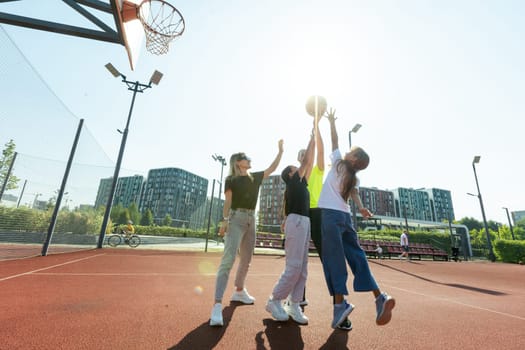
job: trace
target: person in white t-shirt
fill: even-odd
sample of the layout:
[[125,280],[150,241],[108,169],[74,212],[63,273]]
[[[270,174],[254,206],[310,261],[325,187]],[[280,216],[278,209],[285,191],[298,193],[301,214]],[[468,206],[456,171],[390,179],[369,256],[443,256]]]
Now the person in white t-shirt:
[[376,244],[376,249],[374,250],[376,253],[378,258],[381,259],[382,259],[383,255],[382,257],[383,250],[382,247],[378,244]]
[[407,232],[406,230],[403,230],[402,234],[400,238],[400,243],[402,250],[402,252],[400,256],[398,257],[402,260],[404,258],[409,259],[409,244]]
[[348,201],[352,198],[363,216],[367,218],[373,215],[368,209],[364,207],[359,197],[357,172],[366,168],[369,163],[369,156],[361,147],[353,147],[343,157],[339,149],[337,131],[335,125],[335,110],[330,109],[327,116],[330,122],[332,147],[332,152],[330,156],[332,166],[323,185],[318,205],[321,209],[322,241],[322,263],[328,289],[334,300],[333,320],[331,325],[334,329],[344,322],[355,306],[346,301],[345,297],[348,293],[347,287],[348,271],[346,265],[347,261],[354,275],[353,288],[356,292],[373,292],[376,305],[376,324],[385,325],[391,320],[392,310],[395,305],[395,299],[387,294],[381,292],[370,270],[365,252],[360,246],[358,236],[353,224]]

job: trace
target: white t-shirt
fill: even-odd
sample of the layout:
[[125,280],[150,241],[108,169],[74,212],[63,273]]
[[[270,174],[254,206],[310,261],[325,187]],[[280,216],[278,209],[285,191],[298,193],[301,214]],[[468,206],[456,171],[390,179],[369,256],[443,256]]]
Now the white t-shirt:
[[400,245],[402,246],[406,246],[410,245],[408,243],[408,236],[404,233],[403,232],[400,238]]
[[330,154],[330,158],[332,166],[328,173],[321,192],[318,203],[318,207],[321,208],[337,210],[350,213],[350,205],[341,197],[341,177],[337,173],[337,164],[342,158],[340,151],[337,149]]

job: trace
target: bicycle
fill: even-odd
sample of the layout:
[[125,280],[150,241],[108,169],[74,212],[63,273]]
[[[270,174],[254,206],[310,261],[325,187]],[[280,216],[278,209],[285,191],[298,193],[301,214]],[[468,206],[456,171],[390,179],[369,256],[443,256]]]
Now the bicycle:
[[108,241],[107,239],[108,244],[112,247],[116,247],[122,243],[124,240],[124,243],[129,245],[130,247],[135,248],[141,244],[141,240],[140,237],[134,234],[130,235],[131,236],[126,235],[126,234],[124,230],[120,230],[120,232],[114,233],[108,237]]

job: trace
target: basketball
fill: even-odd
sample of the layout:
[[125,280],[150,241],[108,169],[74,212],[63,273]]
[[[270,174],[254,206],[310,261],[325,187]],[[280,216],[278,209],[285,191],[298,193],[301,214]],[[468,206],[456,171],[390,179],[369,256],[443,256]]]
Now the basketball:
[[[317,115],[318,118],[322,117],[326,111],[327,107],[327,102],[325,98],[321,96],[310,96],[307,100],[305,107],[308,114],[314,117]],[[317,114],[316,111],[316,99],[317,101]]]

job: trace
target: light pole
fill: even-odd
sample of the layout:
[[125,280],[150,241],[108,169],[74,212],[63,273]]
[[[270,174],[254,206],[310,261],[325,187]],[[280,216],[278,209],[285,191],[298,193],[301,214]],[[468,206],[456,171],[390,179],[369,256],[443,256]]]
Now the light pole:
[[22,198],[24,194],[25,189],[27,182],[27,178],[25,181],[18,199],[17,206],[15,207],[19,208]]
[[117,78],[122,78],[122,82],[126,84],[129,90],[133,92],[131,103],[125,128],[122,134],[122,138],[120,148],[116,165],[108,198],[97,247],[102,248],[105,235],[111,211],[111,209],[123,156],[129,129],[130,120],[132,113],[137,92],[143,93],[147,89],[152,87],[152,84],[158,85],[163,75],[162,73],[156,70],[153,73],[148,84],[144,84],[137,81],[133,82],[126,79],[126,76],[121,73],[110,63],[104,65],[112,75]]
[[358,123],[349,131],[348,135],[349,139],[349,144],[350,148],[352,147],[352,143],[351,136],[352,132],[355,133],[362,127],[362,125]]
[[212,191],[210,201],[210,205],[208,217],[208,222],[206,235],[205,246],[205,252],[207,252],[208,246],[209,234],[211,221],[211,217],[213,205],[213,200],[215,184],[216,180],[214,178],[213,180]]
[[407,233],[409,232],[408,219],[407,208],[408,207],[404,206],[404,212],[405,224]]
[[475,178],[478,194],[477,196],[479,200],[481,209],[484,226],[485,231],[487,240],[487,245],[489,252],[489,258],[493,263],[496,259],[493,250],[492,244],[490,236],[487,222],[483,203],[482,196],[480,192],[478,180],[476,170],[475,164],[480,162],[480,156],[475,156],[472,162],[473,171],[474,171]]
[[[219,184],[219,188],[218,207],[219,207],[218,211],[218,215],[222,215],[221,209],[221,200],[222,190],[223,176],[223,172],[224,166],[228,165],[227,164],[226,161],[224,157],[220,155],[215,154],[211,156],[214,160],[220,162],[221,166],[221,175]],[[219,222],[219,218],[216,219],[217,223]],[[219,243],[218,239],[217,241],[217,245]]]
[[[354,125],[354,127],[348,132],[349,146],[351,149],[352,145],[351,133],[356,133],[361,127],[362,125],[358,123]],[[352,201],[352,205],[353,221],[355,228],[356,232],[358,230],[357,221],[357,209],[356,205],[354,201]]]
[[511,233],[513,241],[514,239],[515,241],[514,231],[513,233],[513,228],[508,208],[504,207],[503,208],[506,212],[506,213],[508,220]]
[[42,193],[36,193],[35,195],[35,199],[34,197],[32,208],[34,209],[36,207],[37,203],[38,197],[42,195]]

